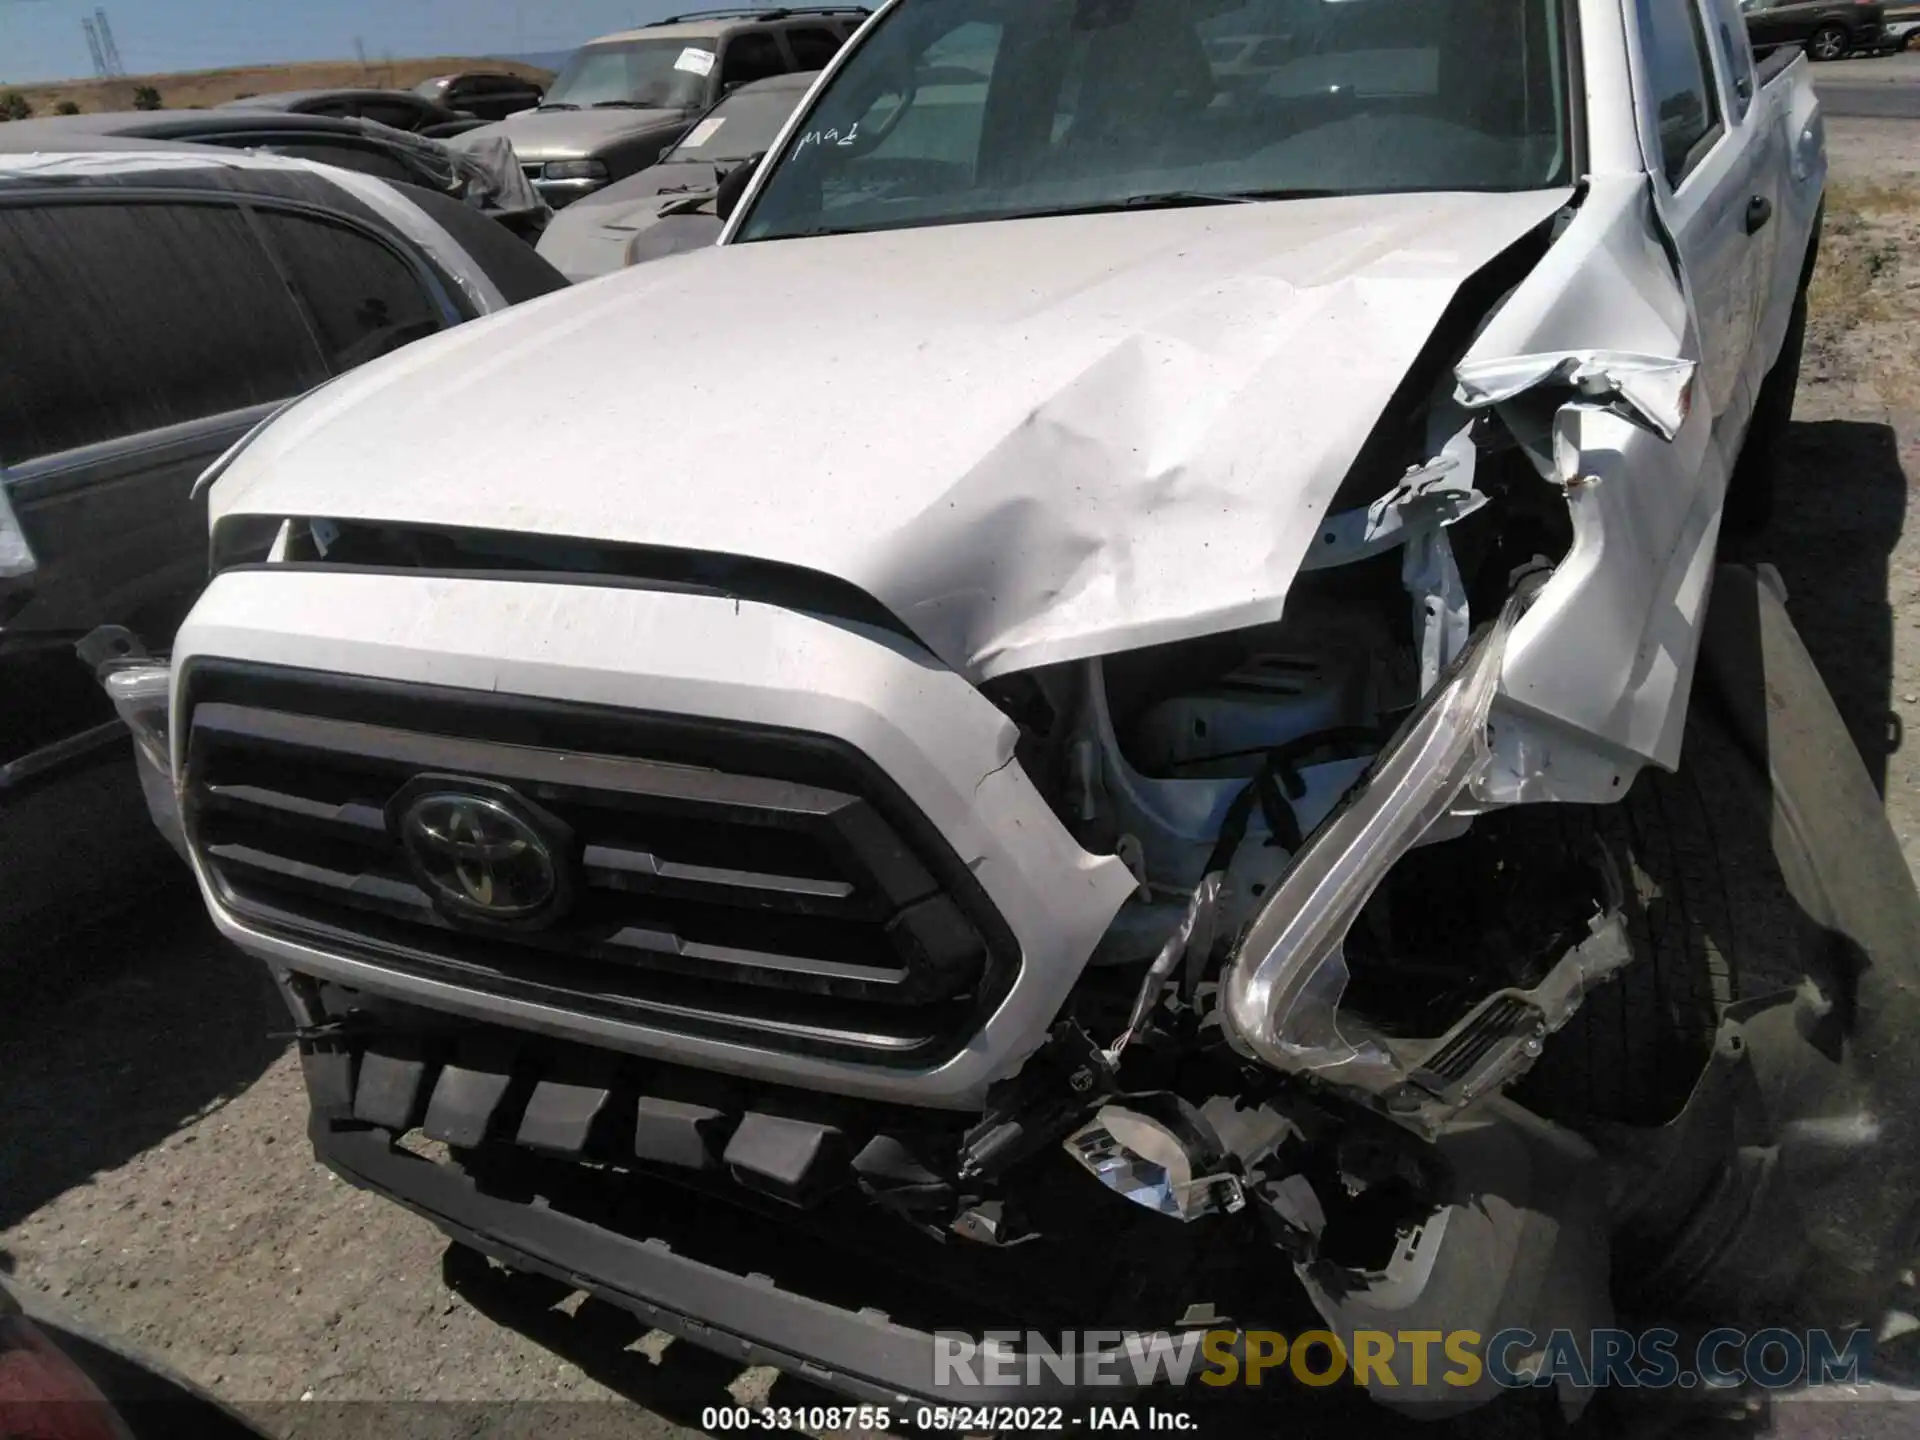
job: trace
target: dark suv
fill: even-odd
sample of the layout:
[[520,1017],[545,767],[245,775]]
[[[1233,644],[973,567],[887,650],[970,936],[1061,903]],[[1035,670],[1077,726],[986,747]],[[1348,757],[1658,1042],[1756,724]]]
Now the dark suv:
[[539,107],[469,133],[473,138],[502,134],[511,140],[535,186],[555,209],[651,165],[697,118],[731,88],[775,75],[822,69],[869,13],[858,6],[710,11],[677,16],[634,30],[603,37],[581,48],[561,71]]
[[1757,50],[1790,44],[1804,46],[1812,59],[1820,61],[1837,60],[1852,52],[1874,50],[1885,25],[1884,6],[1876,0],[1742,0],[1742,9],[1753,46]]

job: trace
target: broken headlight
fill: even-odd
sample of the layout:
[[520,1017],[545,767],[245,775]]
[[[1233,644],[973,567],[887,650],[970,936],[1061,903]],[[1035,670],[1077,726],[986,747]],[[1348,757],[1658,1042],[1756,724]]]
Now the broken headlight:
[[1336,1011],[1349,979],[1343,950],[1346,934],[1387,872],[1451,807],[1487,759],[1487,716],[1498,685],[1508,636],[1521,608],[1516,598],[1378,760],[1362,785],[1301,851],[1249,928],[1230,960],[1221,996],[1228,1035],[1237,1048],[1281,1070],[1393,1069],[1392,1056],[1368,1042],[1351,1044],[1340,1034]]

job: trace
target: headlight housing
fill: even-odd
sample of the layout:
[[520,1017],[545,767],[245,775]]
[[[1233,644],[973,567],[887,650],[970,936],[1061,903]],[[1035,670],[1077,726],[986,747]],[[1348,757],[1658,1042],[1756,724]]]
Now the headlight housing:
[[605,163],[597,160],[570,160],[545,163],[542,177],[549,180],[604,180],[609,178],[609,172]]
[[1343,950],[1346,935],[1386,873],[1452,806],[1487,760],[1487,716],[1498,687],[1508,636],[1523,607],[1517,598],[1379,759],[1366,781],[1299,854],[1234,952],[1221,990],[1228,1035],[1237,1048],[1285,1072],[1324,1071],[1337,1066],[1393,1073],[1391,1057],[1365,1041],[1356,1047],[1339,1033],[1336,1011],[1349,979]]

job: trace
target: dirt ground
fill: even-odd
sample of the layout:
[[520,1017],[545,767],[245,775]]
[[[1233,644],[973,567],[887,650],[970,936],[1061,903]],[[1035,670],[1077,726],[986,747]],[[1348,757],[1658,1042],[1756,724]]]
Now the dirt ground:
[[480,69],[512,72],[546,83],[553,79],[551,72],[517,62],[455,57],[373,62],[365,65],[355,61],[321,62],[119,77],[109,80],[81,79],[13,86],[0,82],[0,95],[18,90],[39,116],[53,115],[62,101],[71,101],[85,114],[132,109],[135,90],[153,85],[169,109],[205,108],[244,96],[293,90],[348,87],[409,88],[426,79],[459,71]]
[[[407,1433],[462,1436],[548,1428],[650,1436],[688,1435],[703,1406],[766,1394],[774,1379],[652,1336],[604,1308],[544,1294],[451,1291],[441,1274],[446,1245],[428,1225],[336,1181],[314,1164],[303,1140],[305,1105],[280,1003],[260,968],[217,941],[116,770],[8,819],[9,833],[87,830],[121,836],[117,853],[74,852],[73,860],[111,873],[113,894],[139,894],[133,921],[104,914],[10,927],[14,956],[0,952],[0,1268],[41,1300],[131,1344],[207,1387],[275,1435]],[[1834,122],[1836,180],[1793,439],[1793,481],[1760,554],[1782,570],[1795,615],[1879,781],[1910,862],[1920,869],[1920,744],[1900,744],[1905,725],[1920,725],[1920,536],[1909,479],[1920,465],[1920,130],[1900,123]],[[1301,1415],[1302,1433],[1329,1433],[1325,1409]],[[1847,1433],[1912,1433],[1876,1420]],[[774,1393],[789,1399],[809,1392],[783,1379]],[[368,1402],[411,1405],[406,1411],[357,1409]],[[636,1405],[579,1405],[623,1397]]]

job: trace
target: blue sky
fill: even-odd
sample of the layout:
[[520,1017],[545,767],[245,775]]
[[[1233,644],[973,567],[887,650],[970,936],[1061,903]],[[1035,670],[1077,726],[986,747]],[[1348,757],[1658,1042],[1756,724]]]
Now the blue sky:
[[592,36],[679,10],[711,8],[718,0],[509,0],[86,0],[0,0],[0,81],[20,82],[87,76],[93,72],[80,21],[103,2],[128,73],[179,71],[250,63],[353,58],[358,36],[370,57],[536,53],[565,50]]

